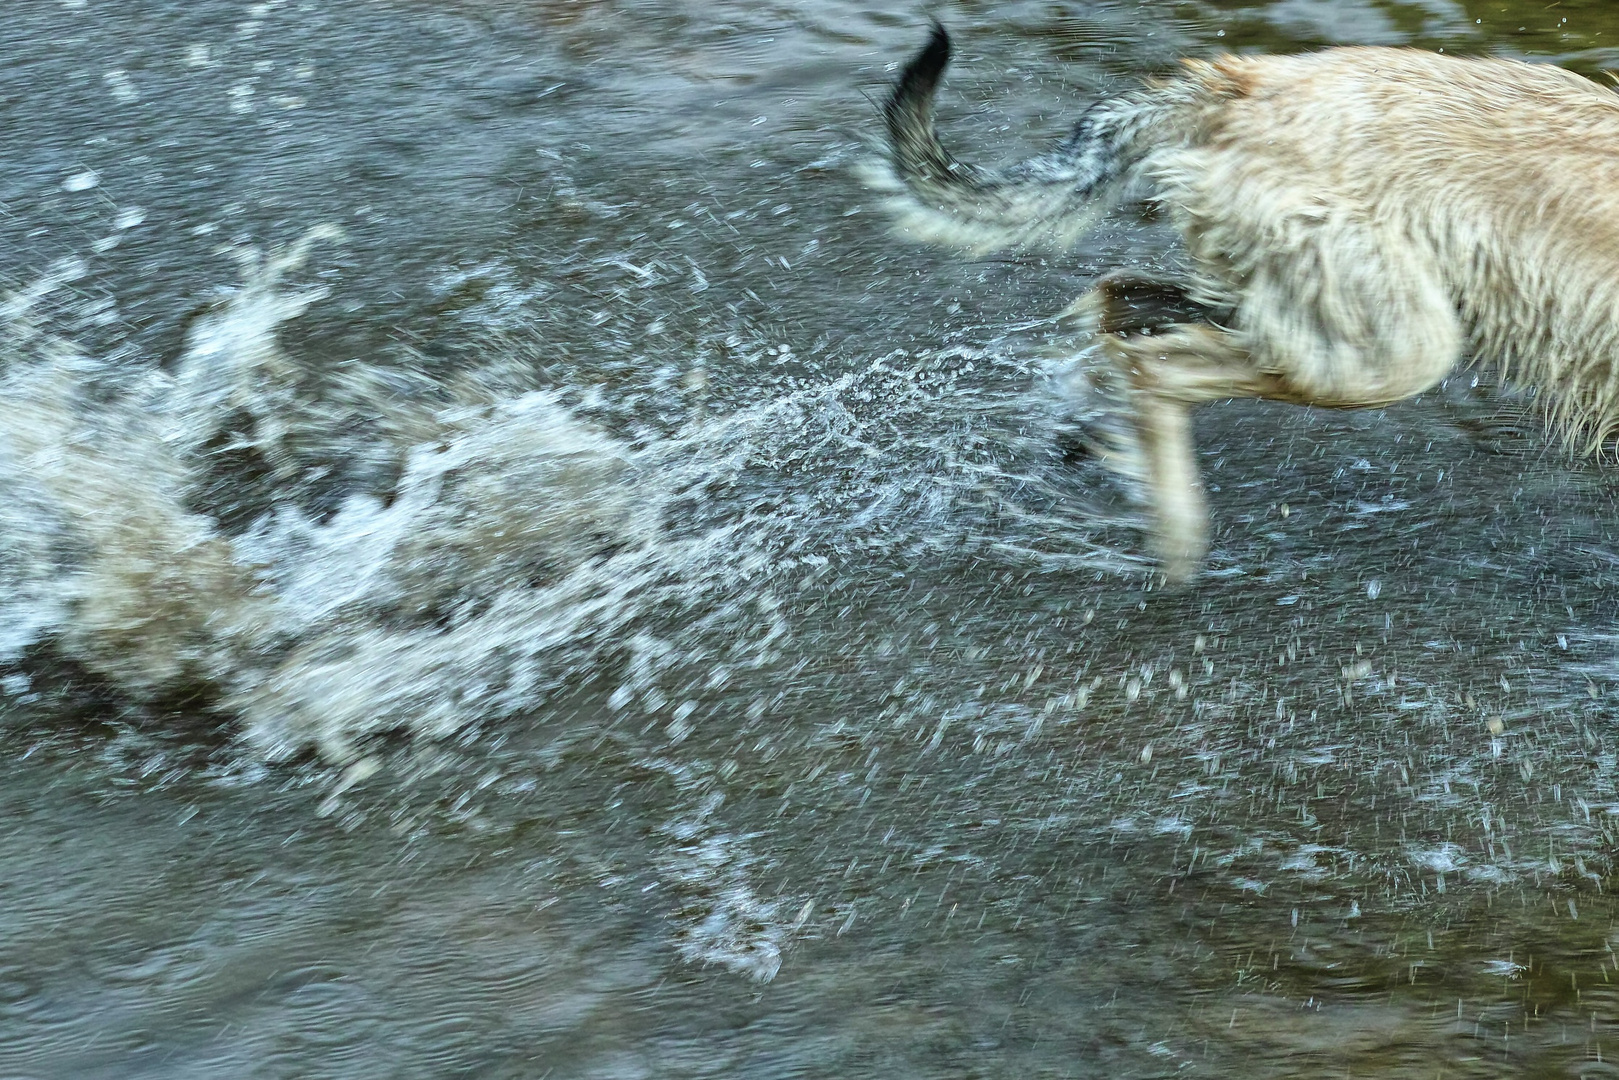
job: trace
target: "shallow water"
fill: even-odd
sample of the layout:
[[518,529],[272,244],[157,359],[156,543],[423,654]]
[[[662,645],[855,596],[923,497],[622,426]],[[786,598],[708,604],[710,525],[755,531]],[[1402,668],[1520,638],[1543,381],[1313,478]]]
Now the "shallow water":
[[[0,48],[7,168],[0,172],[0,709],[0,1072],[7,1076],[710,1076],[1608,1075],[1619,1046],[1613,850],[1618,825],[1614,472],[1552,447],[1522,401],[1464,373],[1417,402],[1355,415],[1225,403],[1198,416],[1217,534],[1208,572],[1189,593],[1153,589],[1128,491],[1061,448],[1069,404],[1051,378],[1074,345],[1044,321],[1100,270],[1176,259],[1162,225],[1121,212],[1071,256],[966,260],[892,239],[856,178],[876,96],[924,31],[914,10],[842,3],[21,3]],[[941,11],[962,45],[940,108],[955,145],[984,160],[1027,153],[1095,95],[1192,54],[1368,41],[1551,58],[1590,75],[1619,62],[1619,13],[1599,0],[1556,4],[1281,2],[959,3]]]

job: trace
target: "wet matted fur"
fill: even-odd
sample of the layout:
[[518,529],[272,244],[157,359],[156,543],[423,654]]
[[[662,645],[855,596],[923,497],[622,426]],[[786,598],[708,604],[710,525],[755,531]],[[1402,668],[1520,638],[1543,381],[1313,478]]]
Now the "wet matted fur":
[[[1186,282],[1153,281],[1126,274],[1104,277],[1077,305],[1092,316],[1100,345],[1126,382],[1152,508],[1154,553],[1171,582],[1195,575],[1206,551],[1208,522],[1193,449],[1189,410],[1201,402],[1246,396],[1338,408],[1379,407],[1435,387],[1466,353],[1536,391],[1552,422],[1574,446],[1593,452],[1619,427],[1619,95],[1558,67],[1500,59],[1452,57],[1413,49],[1349,47],[1291,56],[1232,56],[1184,62],[1178,74],[1090,107],[1056,150],[998,172],[979,169],[953,159],[934,136],[932,99],[950,54],[949,38],[936,23],[931,40],[904,70],[885,107],[891,172],[876,178],[903,233],[973,251],[1071,243],[1112,203],[1137,190],[1162,207],[1181,232],[1194,269]],[[1200,305],[1204,315],[1137,333],[1129,315],[1145,293],[1159,306]]]

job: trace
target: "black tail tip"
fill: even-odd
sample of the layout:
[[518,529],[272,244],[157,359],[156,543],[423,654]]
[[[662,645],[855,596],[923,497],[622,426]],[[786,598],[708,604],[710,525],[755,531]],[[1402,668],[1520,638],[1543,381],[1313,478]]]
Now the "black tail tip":
[[930,22],[931,28],[929,40],[919,57],[926,56],[937,53],[939,57],[938,63],[941,68],[948,62],[951,51],[951,41],[948,33],[942,22],[936,17],[931,17]]
[[950,61],[952,49],[949,34],[938,19],[934,17],[930,37],[926,45],[906,64],[897,81],[889,103],[889,111],[904,104],[931,97],[945,68]]

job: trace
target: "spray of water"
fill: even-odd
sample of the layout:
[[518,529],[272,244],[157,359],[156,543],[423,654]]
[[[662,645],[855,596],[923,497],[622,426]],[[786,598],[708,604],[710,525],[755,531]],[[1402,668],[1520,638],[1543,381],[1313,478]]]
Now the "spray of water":
[[315,747],[334,761],[351,759],[358,739],[387,730],[441,737],[469,724],[538,709],[557,690],[593,676],[617,684],[613,704],[658,696],[657,681],[676,666],[766,664],[788,633],[777,593],[847,556],[924,558],[972,547],[993,558],[1122,569],[1128,563],[1096,538],[1096,522],[1053,477],[1050,424],[1023,400],[992,399],[967,385],[975,367],[1009,363],[988,353],[892,354],[822,381],[801,380],[753,407],[716,415],[697,410],[675,431],[630,437],[588,420],[567,387],[524,384],[508,355],[446,381],[361,362],[321,372],[284,351],[275,330],[326,296],[286,281],[335,230],[318,228],[284,251],[239,253],[242,282],[191,323],[182,357],[170,370],[113,371],[36,326],[37,301],[72,281],[67,266],[6,301],[8,361],[0,392],[4,500],[0,520],[7,616],[0,660],[16,663],[46,644],[138,703],[206,696],[270,758]]

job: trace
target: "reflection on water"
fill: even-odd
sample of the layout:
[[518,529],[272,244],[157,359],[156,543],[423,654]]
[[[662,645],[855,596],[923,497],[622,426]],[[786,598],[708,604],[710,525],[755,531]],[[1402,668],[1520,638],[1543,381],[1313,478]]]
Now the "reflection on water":
[[[1619,1017],[1619,961],[1613,952],[1615,509],[1609,472],[1551,450],[1522,402],[1463,375],[1422,400],[1362,415],[1222,404],[1198,418],[1219,535],[1198,589],[1165,596],[1144,575],[1130,494],[1063,448],[1076,403],[1060,391],[1074,344],[1047,320],[1097,271],[1177,258],[1160,226],[1123,213],[1070,257],[963,261],[889,238],[853,178],[879,90],[920,33],[915,18],[856,4],[485,3],[100,5],[29,0],[0,78],[17,115],[0,196],[6,291],[0,310],[0,675],[6,840],[0,847],[0,1072],[22,1076],[1181,1075],[1605,1075]],[[972,153],[1012,155],[1054,132],[1091,96],[1189,54],[1363,41],[1546,57],[1595,74],[1619,29],[1608,5],[1210,2],[962,3],[943,12],[964,45],[941,106]]]

